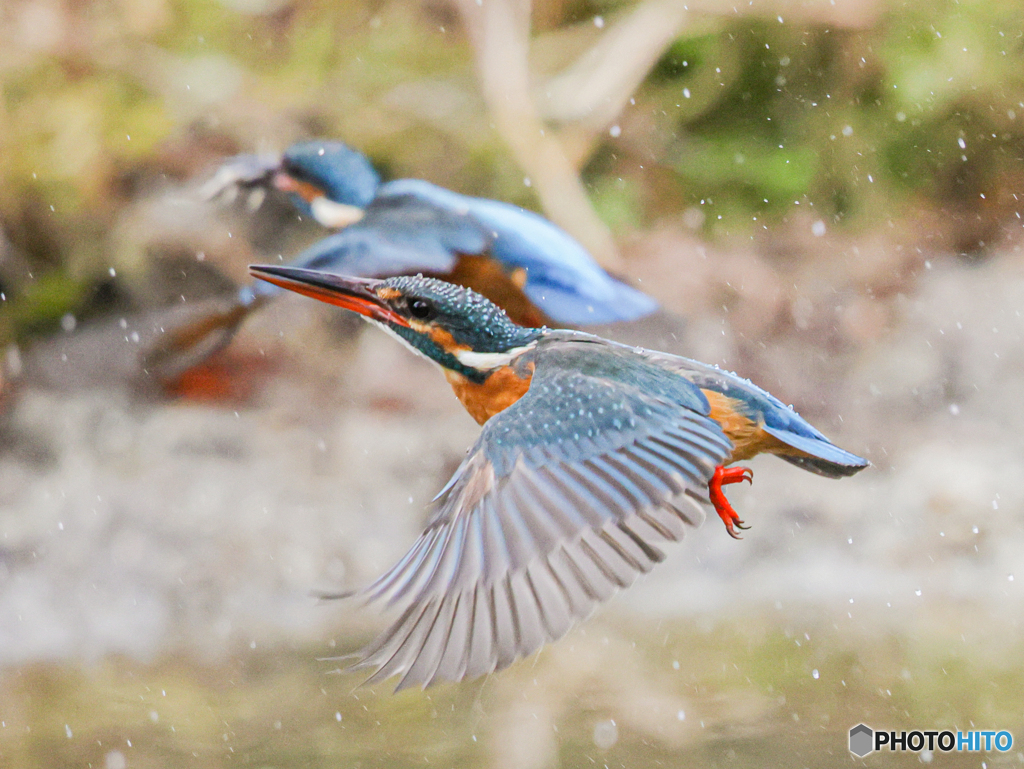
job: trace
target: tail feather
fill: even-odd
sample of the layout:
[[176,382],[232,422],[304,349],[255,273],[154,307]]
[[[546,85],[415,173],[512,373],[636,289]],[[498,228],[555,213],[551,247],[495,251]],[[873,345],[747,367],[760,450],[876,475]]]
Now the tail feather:
[[779,455],[784,460],[803,469],[828,478],[835,479],[852,476],[868,465],[843,465],[814,457],[805,456]]
[[830,443],[827,439],[800,435],[786,430],[765,426],[765,431],[786,444],[805,453],[801,456],[780,455],[783,459],[802,468],[830,478],[837,478],[850,476],[870,465],[869,461]]

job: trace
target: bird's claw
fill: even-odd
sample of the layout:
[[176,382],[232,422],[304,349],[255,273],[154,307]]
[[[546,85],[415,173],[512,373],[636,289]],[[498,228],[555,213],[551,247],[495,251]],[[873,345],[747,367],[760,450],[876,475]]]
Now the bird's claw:
[[728,533],[733,539],[741,540],[742,538],[736,531],[736,529],[747,530],[751,527],[745,524],[730,507],[730,511],[734,517],[727,518],[728,513],[723,515],[723,511],[718,511],[724,522]]
[[725,496],[721,486],[744,481],[752,483],[753,473],[750,468],[742,467],[726,468],[718,465],[709,483],[709,497],[716,511],[722,520],[730,536],[735,539],[742,539],[735,529],[746,530],[750,528],[738,515]]

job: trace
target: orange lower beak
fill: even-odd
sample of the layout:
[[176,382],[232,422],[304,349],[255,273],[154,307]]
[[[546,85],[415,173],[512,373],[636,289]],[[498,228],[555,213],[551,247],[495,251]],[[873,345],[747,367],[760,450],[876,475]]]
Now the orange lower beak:
[[298,179],[283,171],[276,172],[272,179],[272,183],[275,188],[283,192],[296,194],[309,204],[317,198],[324,196],[324,191],[312,183]]
[[409,327],[408,320],[395,312],[377,293],[375,289],[384,281],[376,279],[347,277],[306,269],[282,266],[262,265],[250,265],[249,272],[253,276],[288,290],[352,311],[376,321]]

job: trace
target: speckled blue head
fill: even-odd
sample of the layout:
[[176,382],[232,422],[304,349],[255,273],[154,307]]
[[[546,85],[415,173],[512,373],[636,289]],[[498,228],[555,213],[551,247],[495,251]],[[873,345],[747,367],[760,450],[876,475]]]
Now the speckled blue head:
[[[307,183],[321,190],[326,197],[335,202],[364,209],[373,198],[380,183],[380,177],[365,156],[341,142],[316,140],[295,143],[284,152],[281,169],[298,181]],[[297,206],[309,214],[307,201],[293,194]]]
[[381,282],[380,288],[397,292],[401,299],[393,300],[393,304],[404,304],[414,325],[426,325],[447,331],[457,345],[478,353],[503,353],[528,343],[539,336],[538,330],[524,328],[511,321],[503,310],[486,298],[470,289],[440,280],[417,275],[392,277]]

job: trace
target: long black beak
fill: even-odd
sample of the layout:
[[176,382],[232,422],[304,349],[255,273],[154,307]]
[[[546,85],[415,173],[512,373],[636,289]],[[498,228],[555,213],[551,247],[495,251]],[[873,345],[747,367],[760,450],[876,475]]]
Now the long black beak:
[[300,268],[270,265],[249,265],[249,271],[252,276],[281,287],[357,313],[376,321],[408,327],[409,323],[404,317],[396,313],[375,290],[383,281],[377,279],[349,277]]

